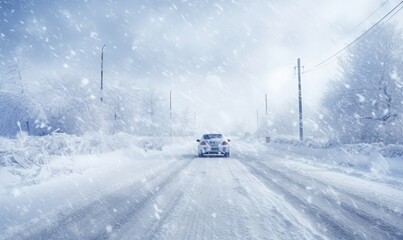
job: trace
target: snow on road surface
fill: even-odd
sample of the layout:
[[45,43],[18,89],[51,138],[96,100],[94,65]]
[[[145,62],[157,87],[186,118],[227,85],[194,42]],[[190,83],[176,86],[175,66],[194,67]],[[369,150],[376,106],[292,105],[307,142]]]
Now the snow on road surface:
[[61,176],[50,181],[1,193],[0,204],[0,239],[7,239],[283,239],[403,239],[403,181],[397,177],[393,182],[378,181],[341,170],[303,161],[271,146],[233,141],[232,158],[198,158],[195,154],[196,145],[192,143],[166,148],[161,152],[138,153],[129,149],[96,156],[82,156],[77,167],[80,173]]

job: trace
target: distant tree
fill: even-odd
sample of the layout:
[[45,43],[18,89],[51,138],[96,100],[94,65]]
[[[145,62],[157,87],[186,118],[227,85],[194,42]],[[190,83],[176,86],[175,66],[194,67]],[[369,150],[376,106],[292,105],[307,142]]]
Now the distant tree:
[[8,65],[8,70],[7,74],[8,74],[11,81],[19,85],[20,85],[21,93],[22,94],[24,94],[24,84],[22,78],[22,70],[23,72],[26,68],[25,64],[23,60],[19,58],[14,58],[12,62]]
[[168,101],[162,97],[162,94],[153,89],[145,89],[142,94],[142,98],[141,107],[142,111],[138,113],[137,121],[136,134],[148,136],[158,136],[167,135],[169,131],[169,106],[167,105]]
[[63,76],[65,77],[49,78],[44,78],[41,80],[42,86],[31,87],[30,97],[43,108],[47,116],[49,132],[61,132],[71,134],[82,134],[86,132],[101,130],[104,124],[103,113],[109,110],[107,106],[101,107],[99,103],[95,98],[95,94],[90,87],[82,86],[81,80],[74,76]]
[[183,136],[189,136],[193,134],[194,124],[194,120],[192,119],[191,112],[189,108],[185,108],[176,118],[175,124],[173,126],[174,130],[173,128],[174,135]]
[[19,94],[15,94],[8,92],[0,91],[0,135],[8,137],[15,137],[19,131],[23,131],[28,133],[32,135],[44,135],[48,133],[47,122],[47,118],[42,106],[31,100]]
[[22,72],[27,69],[26,61],[18,57],[14,57],[7,66],[7,71],[8,79],[2,80],[0,84],[0,112],[2,113],[0,117],[0,135],[14,138],[19,131],[24,131],[32,135],[44,135],[48,133],[47,122],[47,118],[42,106],[33,99],[24,82],[23,83]]
[[395,24],[383,24],[375,28],[368,33],[363,40],[357,42],[340,62],[341,72],[339,79],[331,84],[324,100],[324,105],[327,110],[327,114],[326,121],[329,125],[329,129],[343,142],[401,142],[403,138],[402,122],[403,104],[403,70],[403,48],[402,50],[403,42],[401,30],[397,28]]

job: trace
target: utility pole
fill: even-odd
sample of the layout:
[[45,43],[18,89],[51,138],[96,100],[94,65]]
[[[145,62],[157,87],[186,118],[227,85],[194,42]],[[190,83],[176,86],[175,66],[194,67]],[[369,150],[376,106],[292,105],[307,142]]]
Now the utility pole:
[[303,126],[302,109],[302,98],[301,81],[301,71],[300,58],[298,58],[297,61],[298,79],[298,91],[299,109],[299,129],[300,141],[304,140],[303,139]]
[[265,121],[265,132],[267,138],[269,134],[268,135],[269,131],[268,116],[268,105],[267,94],[265,94],[265,114],[266,112]]
[[170,90],[170,137],[172,137],[172,90]]
[[106,46],[106,44],[104,44],[102,48],[101,57],[101,95],[100,99],[102,103],[103,101],[103,59],[104,49]]

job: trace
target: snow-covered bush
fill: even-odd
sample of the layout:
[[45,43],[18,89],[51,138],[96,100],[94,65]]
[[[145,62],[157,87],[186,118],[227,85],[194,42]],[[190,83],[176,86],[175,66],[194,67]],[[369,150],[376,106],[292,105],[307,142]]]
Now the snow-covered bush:
[[300,141],[297,139],[283,137],[279,137],[272,139],[272,143],[284,145],[289,145],[295,147],[301,147],[313,149],[337,149],[335,148],[343,149],[344,151],[362,155],[367,156],[377,153],[385,157],[391,158],[395,158],[403,156],[403,145],[395,144],[386,144],[382,142],[368,144],[368,143],[343,144],[338,141],[334,139],[327,140],[309,139],[305,139],[304,141]]
[[309,138],[304,139],[306,140],[301,141],[297,139],[288,138],[282,137],[277,137],[273,139],[272,140],[273,143],[283,144],[287,144],[295,146],[301,146],[313,148],[328,148],[336,146],[341,146],[339,145],[341,144],[336,141],[323,139],[325,140],[316,140]]
[[0,91],[0,135],[8,137],[15,137],[18,132],[22,130],[28,132],[33,135],[43,135],[47,134],[48,130],[48,123],[46,115],[41,105],[36,102],[32,99],[28,99],[25,95],[15,94],[8,92]]
[[25,132],[21,132],[16,139],[0,138],[0,165],[5,166],[13,166],[19,168],[30,168],[33,166],[44,166],[54,156],[70,156],[90,154],[97,154],[116,150],[133,146],[143,149],[144,151],[153,150],[162,150],[164,146],[173,142],[181,142],[182,138],[158,137],[140,137],[124,133],[119,133],[111,135],[100,133],[96,133],[86,134],[79,136],[62,133],[57,133],[40,137],[34,136],[28,136]]

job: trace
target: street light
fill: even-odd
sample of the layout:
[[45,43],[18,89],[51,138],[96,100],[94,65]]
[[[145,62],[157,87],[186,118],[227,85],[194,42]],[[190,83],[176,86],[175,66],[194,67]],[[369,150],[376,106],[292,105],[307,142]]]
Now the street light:
[[103,59],[104,49],[106,46],[106,44],[104,44],[102,48],[101,57],[101,95],[100,99],[102,103],[103,101]]

